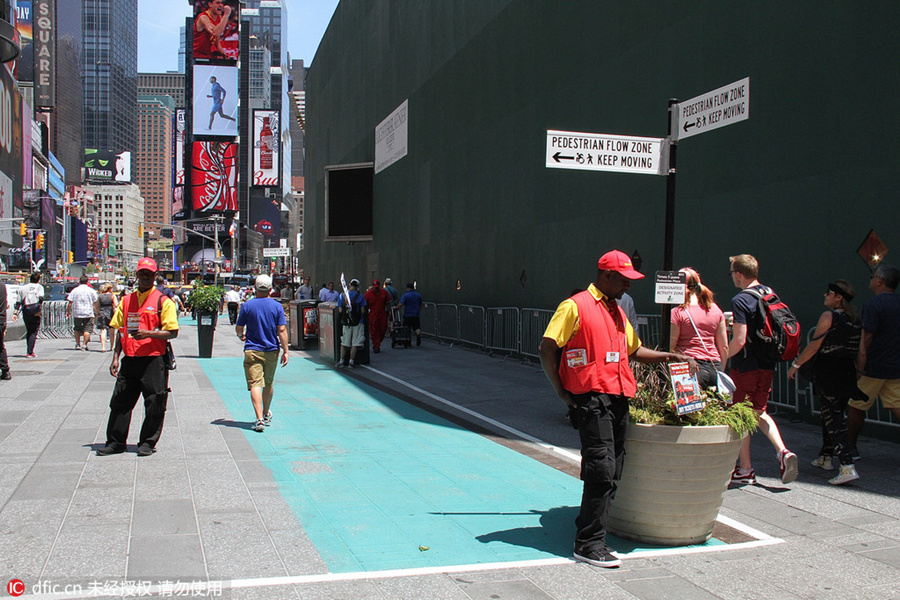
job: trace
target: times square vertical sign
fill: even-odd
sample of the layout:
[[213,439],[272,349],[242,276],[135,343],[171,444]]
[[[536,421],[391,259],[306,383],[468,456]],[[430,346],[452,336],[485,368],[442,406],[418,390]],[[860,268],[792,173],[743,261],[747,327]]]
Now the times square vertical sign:
[[55,107],[55,13],[54,0],[33,0],[33,35],[35,100],[36,108],[41,109],[50,109]]

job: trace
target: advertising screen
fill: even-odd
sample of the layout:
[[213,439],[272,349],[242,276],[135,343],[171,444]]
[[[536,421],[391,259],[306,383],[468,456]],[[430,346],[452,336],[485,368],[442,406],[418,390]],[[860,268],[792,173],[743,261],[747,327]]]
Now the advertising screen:
[[193,39],[193,57],[195,62],[213,62],[221,64],[234,64],[239,59],[240,21],[239,0],[194,0]]
[[275,110],[253,110],[253,186],[277,187],[279,183],[280,147],[279,112]]
[[194,136],[199,137],[209,136],[236,137],[238,133],[238,68],[225,66],[195,65],[193,69],[193,116],[192,131]]
[[84,163],[86,180],[97,182],[131,182],[131,152],[116,153],[112,151],[93,149],[85,149],[85,158]]
[[185,108],[176,109],[175,122],[174,167],[174,186],[184,185],[184,176],[185,172],[184,165],[184,146],[185,124]]
[[194,142],[192,147],[191,176],[192,204],[194,211],[238,211],[237,194],[237,175],[238,147],[236,143],[226,142],[210,142]]

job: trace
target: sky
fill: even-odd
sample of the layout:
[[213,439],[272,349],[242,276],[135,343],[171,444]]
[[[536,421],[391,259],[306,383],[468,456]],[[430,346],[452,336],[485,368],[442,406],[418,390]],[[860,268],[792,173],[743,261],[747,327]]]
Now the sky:
[[[188,0],[138,0],[138,72],[164,72],[177,70],[178,64],[179,30],[185,18],[193,14]],[[303,59],[306,67],[311,65],[318,45],[340,0],[285,0],[288,14],[288,50],[292,59]]]

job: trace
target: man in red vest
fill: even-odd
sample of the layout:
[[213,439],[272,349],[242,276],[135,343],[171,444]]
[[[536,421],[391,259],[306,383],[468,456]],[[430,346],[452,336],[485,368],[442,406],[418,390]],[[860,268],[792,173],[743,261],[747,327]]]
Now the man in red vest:
[[615,494],[616,482],[621,476],[628,419],[628,402],[636,393],[636,382],[628,360],[650,363],[677,361],[693,362],[683,355],[644,348],[617,301],[629,288],[632,280],[641,279],[645,276],[634,269],[630,257],[614,249],[599,258],[597,280],[587,290],[576,294],[559,305],[546,330],[539,349],[542,368],[559,396],[569,408],[570,421],[579,431],[582,447],[581,478],[584,484],[581,509],[576,521],[575,559],[600,567],[618,567],[622,562],[606,544],[606,523],[610,504]]
[[[137,455],[142,456],[152,455],[161,433],[168,396],[168,372],[165,361],[168,340],[175,338],[178,333],[177,310],[174,302],[154,287],[154,280],[158,269],[155,261],[149,257],[138,260],[137,290],[124,298],[115,311],[109,326],[111,330],[119,330],[109,373],[117,379],[111,400],[106,445],[98,450],[97,454],[102,456],[124,452],[133,409],[142,394],[144,399],[145,415],[140,434]],[[119,356],[124,351],[125,355],[120,364]]]

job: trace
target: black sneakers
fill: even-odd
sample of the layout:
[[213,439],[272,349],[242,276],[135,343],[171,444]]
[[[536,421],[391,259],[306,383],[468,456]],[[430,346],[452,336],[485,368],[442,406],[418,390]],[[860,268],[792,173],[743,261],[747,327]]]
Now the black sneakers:
[[12,378],[10,373],[8,370],[1,373],[0,374],[0,380],[11,380]]
[[622,562],[620,558],[614,554],[610,548],[605,545],[597,549],[582,552],[574,551],[574,558],[579,561],[585,562],[594,566],[605,568],[612,568],[621,566]]

